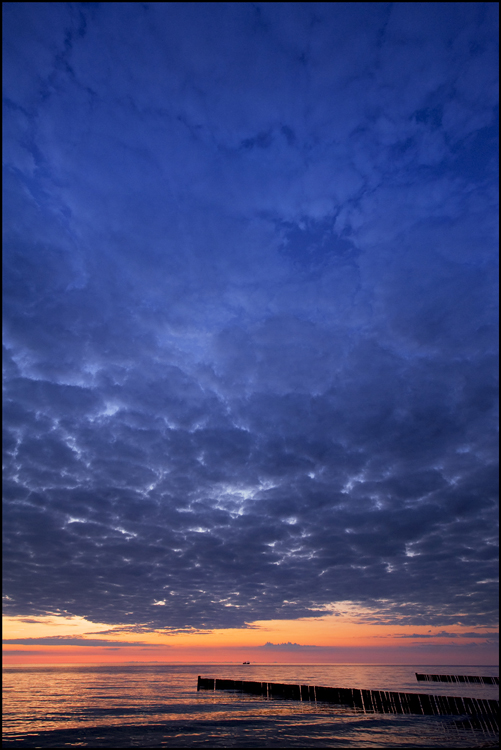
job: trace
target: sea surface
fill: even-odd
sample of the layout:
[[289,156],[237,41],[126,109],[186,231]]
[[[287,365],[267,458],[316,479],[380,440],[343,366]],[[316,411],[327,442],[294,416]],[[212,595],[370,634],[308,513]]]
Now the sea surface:
[[498,667],[474,666],[289,665],[269,664],[150,664],[38,666],[6,667],[3,671],[3,745],[7,747],[59,748],[70,747],[238,747],[242,748],[263,747],[449,748],[494,746],[499,736],[484,727],[472,728],[464,717],[365,714],[361,711],[326,704],[283,700],[269,700],[263,697],[222,691],[197,691],[197,676],[407,692],[498,699],[498,686],[418,682],[414,673],[481,675],[498,676]]

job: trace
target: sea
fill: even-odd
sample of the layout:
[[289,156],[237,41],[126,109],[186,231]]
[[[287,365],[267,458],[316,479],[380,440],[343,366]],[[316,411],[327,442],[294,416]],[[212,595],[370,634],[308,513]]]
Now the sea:
[[499,676],[498,668],[490,666],[341,665],[253,664],[206,663],[200,664],[129,663],[117,665],[10,666],[3,668],[3,746],[33,748],[100,747],[243,748],[334,747],[345,748],[435,748],[496,747],[499,735],[484,725],[472,726],[466,717],[375,714],[325,703],[274,699],[235,692],[197,690],[197,676],[205,677],[382,690],[499,699],[499,687],[465,683],[417,682],[415,673]]

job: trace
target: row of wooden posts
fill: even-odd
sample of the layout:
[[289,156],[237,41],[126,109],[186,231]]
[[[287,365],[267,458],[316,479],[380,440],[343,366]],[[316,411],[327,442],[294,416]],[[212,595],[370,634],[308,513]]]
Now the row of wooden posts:
[[286,684],[213,678],[206,678],[199,676],[197,690],[232,690],[261,696],[271,699],[277,698],[304,701],[319,701],[356,708],[368,713],[384,713],[430,715],[444,715],[467,716],[487,720],[494,730],[498,725],[499,700],[406,693],[378,690],[347,689],[319,686]]
[[418,681],[450,682],[457,683],[470,683],[488,685],[499,685],[499,678],[495,676],[446,675],[440,674],[441,675],[415,673]]

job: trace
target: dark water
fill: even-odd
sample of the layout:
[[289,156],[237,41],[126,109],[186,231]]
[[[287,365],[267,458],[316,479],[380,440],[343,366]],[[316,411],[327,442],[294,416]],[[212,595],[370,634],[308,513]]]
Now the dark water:
[[365,714],[356,710],[318,703],[271,700],[257,696],[217,691],[197,691],[197,676],[305,684],[490,698],[498,698],[499,687],[416,682],[415,671],[437,674],[499,675],[496,667],[317,665],[133,664],[112,666],[87,665],[14,667],[4,668],[3,745],[10,747],[343,747],[391,748],[424,747],[429,748],[494,746],[499,737],[484,727],[473,728],[460,717]]

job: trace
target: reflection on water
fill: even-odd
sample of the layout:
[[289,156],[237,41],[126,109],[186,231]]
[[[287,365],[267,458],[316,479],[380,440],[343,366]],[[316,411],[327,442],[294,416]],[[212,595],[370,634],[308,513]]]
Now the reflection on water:
[[[473,747],[495,742],[496,736],[463,724],[465,717],[450,717],[365,714],[355,710],[320,703],[268,700],[262,697],[228,692],[196,691],[197,675],[236,679],[281,682],[491,698],[498,698],[498,688],[494,686],[417,683],[414,672],[432,671],[422,666],[308,665],[147,665],[40,667],[4,668],[4,744],[28,747],[117,747],[163,747],[302,747]],[[434,673],[450,673],[497,675],[495,667],[433,667]]]

